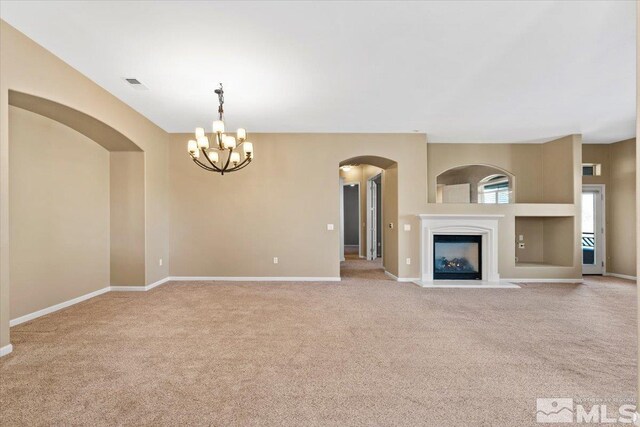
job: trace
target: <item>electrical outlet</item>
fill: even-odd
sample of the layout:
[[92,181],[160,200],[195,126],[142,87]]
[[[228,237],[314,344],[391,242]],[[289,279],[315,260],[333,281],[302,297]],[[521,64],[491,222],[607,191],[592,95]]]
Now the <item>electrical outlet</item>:
[[334,224],[327,224],[327,230],[330,231],[334,230]]
[[163,264],[163,260],[161,257],[159,260],[159,266],[162,266]]
[[411,224],[404,224],[404,231],[411,231]]
[[521,249],[525,249],[525,243],[521,242],[519,243],[518,244],[518,248]]
[[388,226],[389,229],[393,229],[394,228],[394,224],[393,223],[389,223]]
[[409,265],[411,264],[411,258],[406,258],[406,264]]
[[279,260],[278,261],[278,257],[274,257],[273,260],[273,264],[278,264]]

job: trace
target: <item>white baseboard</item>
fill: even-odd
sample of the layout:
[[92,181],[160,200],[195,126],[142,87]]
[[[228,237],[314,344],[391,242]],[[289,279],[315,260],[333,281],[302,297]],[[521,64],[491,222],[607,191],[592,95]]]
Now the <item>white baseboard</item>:
[[399,278],[391,273],[385,270],[385,274],[394,280],[400,282],[414,282],[419,280],[419,278]]
[[637,277],[635,276],[625,275],[616,273],[606,272],[605,271],[604,276],[610,276],[618,278],[630,280],[637,281]]
[[146,291],[150,290],[171,280],[172,280],[171,276],[165,278],[151,284],[144,286],[111,286],[110,289],[112,291]]
[[111,286],[109,291],[118,291],[116,292],[123,291],[130,291],[134,292],[139,291],[147,291],[146,286]]
[[521,287],[514,283],[510,283],[499,281],[489,282],[491,281],[469,280],[440,280],[425,282],[416,279],[415,284],[424,288],[443,289],[451,288],[466,289],[520,289]]
[[254,277],[250,277],[214,276],[173,276],[168,279],[174,281],[218,281],[259,282],[269,282],[292,281],[315,282],[328,282],[341,281],[341,277],[293,277],[289,276],[279,277],[270,277],[266,276]]
[[564,278],[560,279],[550,278],[529,278],[525,279],[519,278],[514,279],[500,279],[500,282],[523,283],[558,283],[575,284],[579,284],[583,283],[583,279],[570,279]]
[[13,351],[13,347],[12,344],[9,344],[5,346],[0,348],[0,358],[9,354]]
[[12,327],[20,324],[34,319],[54,312],[70,306],[84,301],[94,297],[105,293],[110,291],[110,287],[106,287],[87,294],[83,295],[61,303],[48,307],[26,315],[17,318],[10,321],[10,327]]

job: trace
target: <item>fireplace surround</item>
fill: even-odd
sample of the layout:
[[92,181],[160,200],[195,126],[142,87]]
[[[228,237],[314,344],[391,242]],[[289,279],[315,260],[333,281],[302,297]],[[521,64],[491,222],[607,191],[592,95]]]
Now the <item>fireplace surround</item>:
[[[484,283],[498,283],[500,279],[498,271],[498,228],[499,220],[505,215],[476,215],[454,214],[419,214],[421,226],[420,232],[421,268],[421,278],[417,283],[422,286],[428,286],[439,283],[447,283],[454,281],[473,283],[480,281]],[[476,271],[469,271],[471,267],[464,265],[457,265],[465,261],[449,259],[452,255],[444,256],[450,263],[451,270],[459,269],[458,273],[474,273],[463,277],[453,277],[456,275],[443,276],[441,271],[436,271],[436,256],[443,257],[443,253],[436,253],[436,241],[441,239],[460,242],[466,240],[476,245],[478,250],[478,260],[466,260],[466,262],[477,261]],[[456,258],[455,254],[452,258]]]

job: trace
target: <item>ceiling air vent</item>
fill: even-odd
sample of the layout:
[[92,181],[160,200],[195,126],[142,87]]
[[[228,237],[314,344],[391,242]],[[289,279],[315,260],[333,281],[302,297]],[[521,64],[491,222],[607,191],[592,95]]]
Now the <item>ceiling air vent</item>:
[[148,90],[148,88],[137,79],[135,78],[123,78],[125,82],[127,82],[130,87],[137,90]]

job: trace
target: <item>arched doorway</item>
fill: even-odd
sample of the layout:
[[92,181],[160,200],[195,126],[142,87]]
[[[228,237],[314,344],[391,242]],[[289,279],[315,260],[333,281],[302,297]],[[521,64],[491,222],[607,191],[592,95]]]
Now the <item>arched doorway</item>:
[[382,274],[392,265],[397,265],[397,232],[396,228],[398,212],[397,201],[397,164],[394,160],[377,156],[368,155],[348,158],[339,163],[340,217],[340,243],[339,254],[341,262],[341,277],[348,276],[350,269],[357,264],[359,270],[378,270]]

